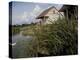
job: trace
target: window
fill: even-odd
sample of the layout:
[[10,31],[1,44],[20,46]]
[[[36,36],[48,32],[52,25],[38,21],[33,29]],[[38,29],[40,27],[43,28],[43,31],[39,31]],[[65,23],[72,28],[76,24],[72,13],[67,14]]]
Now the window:
[[55,11],[53,9],[53,14],[55,14]]

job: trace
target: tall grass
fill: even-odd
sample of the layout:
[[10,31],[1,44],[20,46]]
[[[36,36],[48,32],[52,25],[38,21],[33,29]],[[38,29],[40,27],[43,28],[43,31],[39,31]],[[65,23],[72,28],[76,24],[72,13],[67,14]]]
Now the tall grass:
[[45,56],[50,56],[55,55],[53,56],[58,55],[68,55],[77,54],[78,52],[78,21],[73,18],[70,20],[69,21],[63,18],[64,19],[58,19],[57,22],[56,20],[54,24],[52,21],[52,24],[44,25],[39,25],[38,24],[37,29],[33,28],[35,39],[34,37],[34,41],[33,39],[31,43],[31,49],[33,50],[30,50],[34,52],[34,55],[39,56],[38,53]]
[[12,35],[16,34],[20,32],[20,27],[12,27]]

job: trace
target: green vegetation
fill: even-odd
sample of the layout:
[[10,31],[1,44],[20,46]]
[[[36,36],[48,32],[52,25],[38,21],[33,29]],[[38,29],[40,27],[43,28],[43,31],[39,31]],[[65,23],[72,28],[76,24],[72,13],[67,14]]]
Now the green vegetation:
[[[33,25],[27,26],[23,32],[22,33],[22,34],[28,36],[26,35],[33,36],[32,40],[29,41],[29,42],[25,40],[22,40],[16,43],[18,44],[14,47],[12,47],[16,49],[12,51],[15,51],[16,50],[15,56],[18,57],[30,57],[45,56],[49,56],[64,55],[70,55],[77,54],[78,52],[78,21],[73,18],[74,19],[69,20],[69,21],[63,18],[64,19],[59,19],[51,24],[43,25]],[[20,29],[19,27],[18,29]]]
[[12,33],[13,35],[19,33],[20,31],[20,27],[12,27]]
[[27,26],[22,33],[24,36],[28,36],[26,35],[33,36],[34,34],[34,33],[33,29],[32,29],[34,25],[32,26]]
[[[33,27],[34,35],[35,36],[33,41],[32,39],[32,42],[30,42],[31,44],[30,45],[32,46],[29,46],[32,51],[33,51],[34,55],[38,56],[42,56],[40,55],[44,56],[48,56],[63,55],[71,55],[79,53],[78,52],[78,24],[77,20],[73,19],[68,21],[69,20],[64,19],[61,19],[57,20],[54,24],[52,21],[52,24],[48,25],[41,25]],[[34,28],[39,27],[36,29]]]
[[[29,42],[32,40],[26,41],[28,40],[21,40],[17,42],[16,46],[13,46],[12,49],[13,58],[22,58],[27,57],[31,57],[31,54],[29,48]],[[30,53],[30,54],[29,55],[29,53]]]
[[12,25],[12,33],[13,35],[19,33],[21,32],[19,31],[24,31],[23,34],[24,35],[32,35],[33,34],[32,30],[29,29],[32,29],[33,24],[34,25],[36,25],[36,23],[30,23],[32,24],[28,24],[16,25]]

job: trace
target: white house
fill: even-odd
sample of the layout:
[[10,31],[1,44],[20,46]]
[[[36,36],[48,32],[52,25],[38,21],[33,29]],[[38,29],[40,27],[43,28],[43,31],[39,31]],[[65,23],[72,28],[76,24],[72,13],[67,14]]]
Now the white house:
[[40,22],[38,23],[43,24],[52,24],[50,23],[55,21],[59,19],[57,18],[62,18],[64,16],[63,12],[60,12],[56,9],[57,8],[53,6],[43,11],[40,15],[36,17],[37,21],[39,18]]

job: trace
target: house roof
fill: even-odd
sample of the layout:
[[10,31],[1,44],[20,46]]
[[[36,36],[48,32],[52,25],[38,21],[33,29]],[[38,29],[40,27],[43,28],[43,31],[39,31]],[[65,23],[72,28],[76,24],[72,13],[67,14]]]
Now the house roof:
[[62,12],[68,8],[66,5],[63,5],[61,9],[60,8],[59,12]]
[[57,10],[54,6],[51,7],[43,11],[40,15],[35,18],[37,19],[41,19],[39,18],[45,17],[43,16],[47,17],[49,16],[44,16],[53,8],[55,8]]
[[67,9],[78,6],[76,5],[63,5],[61,9],[60,8],[59,12],[63,12]]

